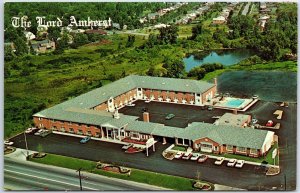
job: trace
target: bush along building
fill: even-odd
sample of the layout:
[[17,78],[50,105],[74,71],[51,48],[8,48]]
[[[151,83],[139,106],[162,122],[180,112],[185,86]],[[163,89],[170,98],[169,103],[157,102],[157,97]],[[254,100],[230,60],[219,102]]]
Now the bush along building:
[[203,106],[214,97],[217,91],[217,85],[205,82],[193,80],[154,77],[131,75],[109,84],[52,107],[44,110],[33,115],[33,119],[36,127],[43,128],[55,131],[59,133],[71,133],[105,139],[120,141],[124,141],[129,138],[138,141],[143,141],[153,138],[156,140],[189,146],[196,150],[204,152],[220,154],[225,153],[232,153],[255,157],[264,156],[272,146],[274,136],[274,132],[264,130],[260,130],[238,126],[225,124],[218,124],[218,125],[199,122],[192,122],[185,128],[172,127],[157,123],[150,122],[151,115],[147,112],[143,112],[143,121],[138,120],[139,117],[118,113],[118,109],[136,100],[150,100],[169,103],[176,103],[186,105]]

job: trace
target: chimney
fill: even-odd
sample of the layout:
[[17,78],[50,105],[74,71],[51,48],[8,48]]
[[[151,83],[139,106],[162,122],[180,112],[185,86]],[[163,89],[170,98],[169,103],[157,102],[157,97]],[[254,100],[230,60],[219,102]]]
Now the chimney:
[[237,109],[234,109],[233,112],[233,114],[237,115]]
[[214,78],[214,84],[217,85],[217,78]]
[[144,112],[143,115],[143,121],[145,122],[149,122],[149,112]]

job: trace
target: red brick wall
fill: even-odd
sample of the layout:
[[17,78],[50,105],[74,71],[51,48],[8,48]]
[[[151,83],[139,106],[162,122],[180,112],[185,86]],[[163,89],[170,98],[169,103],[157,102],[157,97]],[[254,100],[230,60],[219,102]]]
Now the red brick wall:
[[169,97],[173,102],[176,97],[178,99],[178,103],[181,103],[183,98],[185,98],[188,103],[192,100],[195,101],[195,97],[194,94],[188,93],[177,92],[177,94],[173,91],[169,91],[169,93],[166,91],[152,90],[151,92],[151,89],[143,89],[143,93],[149,98],[151,98],[151,95],[153,95],[156,101],[157,99],[158,101],[159,96],[163,98],[164,102]]
[[43,124],[45,129],[49,129],[50,130],[54,127],[56,127],[58,131],[62,131],[59,129],[64,128],[66,132],[69,132],[72,127],[75,134],[81,129],[83,134],[86,135],[87,135],[87,131],[91,131],[91,135],[94,136],[96,135],[96,131],[100,133],[100,128],[99,128],[95,126],[91,126],[91,124],[88,128],[87,125],[83,124],[80,124],[80,126],[76,123],[65,122],[61,121],[54,121],[54,122],[51,120],[43,118],[40,120],[39,121],[38,117],[34,117],[34,123],[36,127],[39,127],[40,124]]
[[219,151],[220,149],[220,144],[219,144],[216,142],[206,137],[204,138],[198,139],[194,141],[193,146],[194,149],[196,149],[196,144],[200,144],[202,142],[210,143],[214,146],[219,146]]
[[206,95],[208,95],[212,90],[212,97],[216,94],[217,90],[217,86],[215,84],[214,86],[203,93],[202,94],[202,102],[205,103],[206,101]]

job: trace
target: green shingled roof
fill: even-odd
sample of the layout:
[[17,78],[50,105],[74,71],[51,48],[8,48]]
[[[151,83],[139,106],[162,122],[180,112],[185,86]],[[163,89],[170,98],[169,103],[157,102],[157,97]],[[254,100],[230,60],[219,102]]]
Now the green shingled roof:
[[264,130],[260,130],[249,128],[243,128],[231,126],[219,126],[211,124],[199,122],[195,122],[184,128],[171,127],[156,123],[149,123],[140,121],[136,121],[129,124],[126,130],[139,132],[141,133],[174,138],[174,137],[192,140],[193,141],[203,138],[207,137],[212,140],[220,144],[223,144],[258,149],[262,148],[262,146],[269,131]]
[[141,87],[142,88],[157,89],[162,90],[179,91],[197,93],[202,93],[215,85],[202,81],[183,79],[165,78],[159,77],[141,76],[135,75],[131,75],[104,86],[96,89],[64,102],[53,107],[40,112],[33,116],[41,116],[49,110],[54,110],[54,111],[68,108],[73,107],[79,108],[88,109],[92,108],[102,103],[107,101],[111,97],[115,97],[135,88]]

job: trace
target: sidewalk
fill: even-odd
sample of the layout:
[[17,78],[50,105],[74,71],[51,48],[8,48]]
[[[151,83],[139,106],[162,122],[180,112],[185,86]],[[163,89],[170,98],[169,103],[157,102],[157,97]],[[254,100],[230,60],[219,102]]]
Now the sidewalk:
[[214,184],[215,188],[214,191],[248,191],[246,189],[242,189],[234,187],[227,186],[218,184]]
[[34,153],[38,153],[35,151],[28,150],[28,151],[24,149],[16,148],[17,149],[13,152],[9,154],[3,156],[6,157],[22,161],[26,161],[26,157],[27,153],[29,155]]

